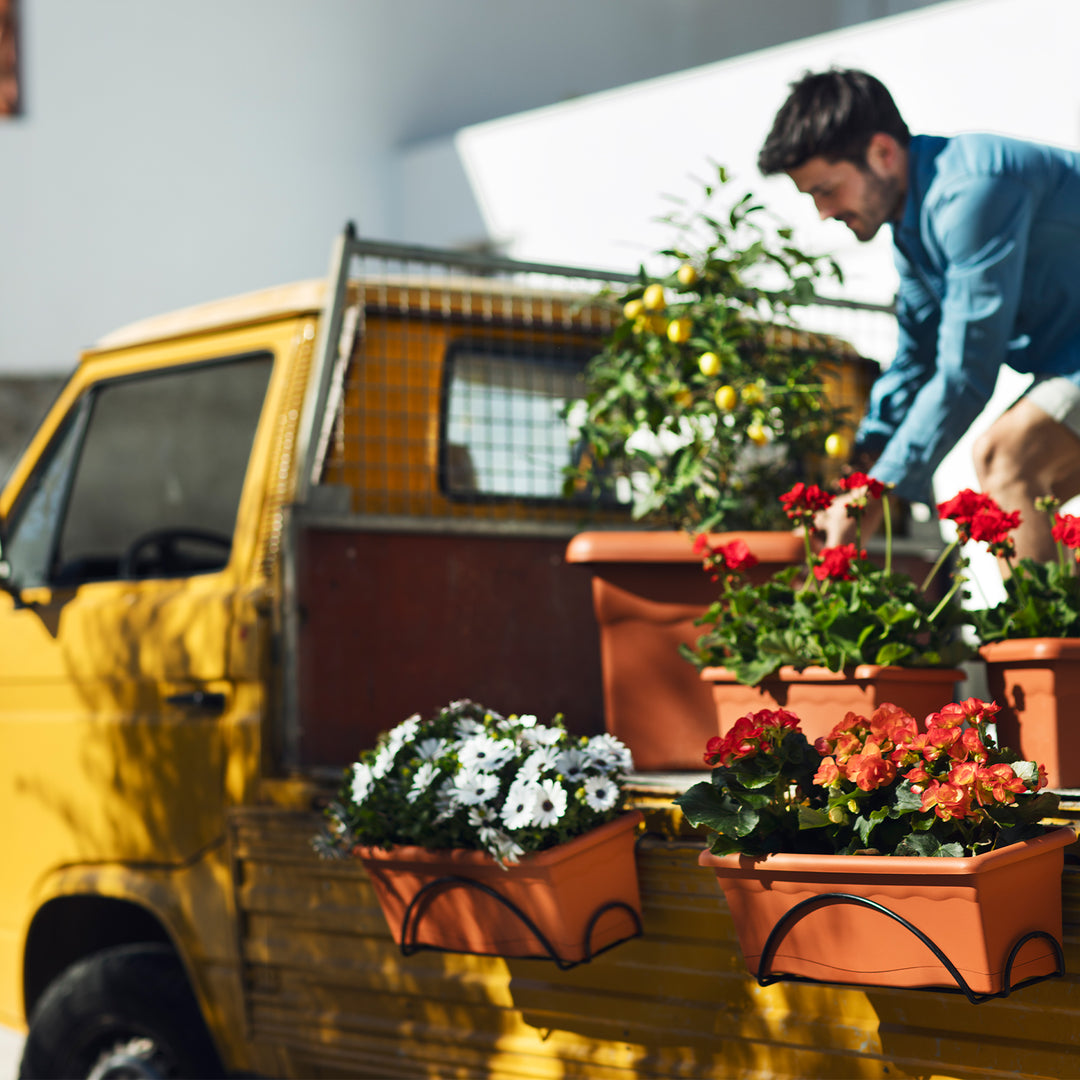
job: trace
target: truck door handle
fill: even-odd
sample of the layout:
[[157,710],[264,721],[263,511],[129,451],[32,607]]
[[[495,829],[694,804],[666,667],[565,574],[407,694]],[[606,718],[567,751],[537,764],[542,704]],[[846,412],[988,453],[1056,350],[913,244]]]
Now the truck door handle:
[[219,714],[225,711],[226,703],[226,697],[224,693],[196,690],[196,691],[174,694],[165,698],[166,704],[195,709],[210,713]]

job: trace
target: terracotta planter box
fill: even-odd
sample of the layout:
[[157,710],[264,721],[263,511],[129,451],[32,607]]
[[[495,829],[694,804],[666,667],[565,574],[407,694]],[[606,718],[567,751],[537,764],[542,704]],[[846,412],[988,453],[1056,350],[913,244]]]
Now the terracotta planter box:
[[699,675],[704,685],[711,685],[716,719],[720,734],[726,733],[742,715],[756,710],[786,708],[800,717],[802,729],[811,743],[828,734],[849,710],[868,717],[881,703],[890,702],[903,708],[919,721],[953,700],[955,684],[965,678],[964,672],[958,669],[912,668],[860,664],[849,673],[832,671],[822,667],[809,667],[800,672],[792,667],[783,667],[772,677],[753,687],[740,684],[731,672],[721,667],[704,668]]
[[[600,636],[605,723],[608,731],[623,740],[632,750],[637,771],[700,770],[703,746],[715,732],[715,716],[710,689],[700,681],[693,665],[679,655],[680,644],[694,645],[705,629],[694,624],[719,594],[719,586],[704,572],[700,555],[693,551],[693,538],[685,532],[585,532],[573,538],[566,552],[567,562],[588,567],[592,574],[593,605]],[[762,581],[784,566],[803,561],[803,539],[790,532],[713,533],[709,538],[715,546],[741,537],[760,561],[748,577]]]
[[1054,788],[1080,788],[1080,669],[1080,639],[1037,638],[1010,640],[988,644],[979,650],[986,663],[990,696],[1003,708],[996,718],[999,742],[1016,750],[1026,759],[1037,761],[1046,767],[1049,785]]
[[[1003,990],[1006,965],[1012,947],[1029,932],[1047,931],[1060,946],[1062,931],[1061,879],[1064,847],[1075,839],[1072,829],[1060,828],[1033,840],[971,858],[941,858],[775,854],[758,860],[738,855],[717,857],[704,850],[698,862],[714,872],[725,895],[748,970],[766,984],[777,974],[845,984],[906,987],[957,987],[957,981],[934,952],[906,927],[880,911],[849,903],[817,907],[788,925],[765,970],[760,970],[763,950],[774,927],[794,905],[826,893],[843,893],[876,902],[911,923],[945,953],[973,994],[995,994]],[[1012,966],[1008,986],[1056,972],[1057,956],[1051,941],[1035,937],[1020,948]]]
[[641,932],[640,905],[635,854],[635,831],[643,816],[637,810],[563,845],[526,856],[519,863],[504,869],[484,852],[463,850],[433,851],[418,847],[357,848],[355,853],[365,865],[392,936],[406,954],[422,948],[487,955],[551,958],[566,966],[587,960],[603,949]]

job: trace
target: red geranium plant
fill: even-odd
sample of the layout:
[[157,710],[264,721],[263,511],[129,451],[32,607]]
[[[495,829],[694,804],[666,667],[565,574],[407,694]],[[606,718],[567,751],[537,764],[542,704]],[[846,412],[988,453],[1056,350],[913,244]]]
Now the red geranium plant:
[[976,855],[1041,834],[1040,819],[1056,811],[1059,796],[1039,790],[1046,785],[1045,769],[996,744],[988,727],[999,707],[972,697],[961,704],[947,704],[921,724],[894,704],[882,704],[869,718],[849,712],[825,738],[810,746],[795,715],[785,710],[763,710],[743,716],[725,736],[710,739],[703,760],[713,768],[709,781],[698,783],[676,800],[691,824],[709,830],[712,853],[760,856],[778,852],[928,856]]
[[[799,669],[820,665],[836,671],[866,663],[915,667],[950,667],[971,654],[956,632],[964,616],[956,597],[961,583],[958,579],[943,594],[931,592],[934,572],[919,586],[907,575],[892,569],[890,523],[884,485],[863,473],[854,473],[840,481],[840,489],[848,493],[847,512],[856,520],[856,542],[815,551],[810,539],[815,515],[832,504],[834,496],[816,485],[797,484],[779,499],[792,525],[803,527],[806,542],[804,567],[786,567],[761,584],[749,584],[744,573],[755,561],[741,541],[712,547],[702,535],[695,543],[707,570],[721,586],[720,596],[698,623],[707,628],[694,649],[683,653],[700,668],[716,665],[728,668],[742,684],[755,685],[786,664]],[[886,544],[883,566],[870,561],[861,545],[860,522],[870,500],[883,500]]]
[[948,558],[954,548],[969,541],[982,542],[1009,567],[1009,573],[1004,582],[1005,598],[992,608],[972,611],[968,615],[982,644],[1012,638],[1056,637],[1080,637],[1080,517],[1059,513],[1059,502],[1050,497],[1036,501],[1036,506],[1050,516],[1052,534],[1057,546],[1057,558],[1043,564],[1029,558],[1016,559],[1012,532],[1020,523],[1019,512],[1006,512],[988,495],[967,489],[938,506],[940,517],[953,521],[957,528],[957,538],[941,558]]

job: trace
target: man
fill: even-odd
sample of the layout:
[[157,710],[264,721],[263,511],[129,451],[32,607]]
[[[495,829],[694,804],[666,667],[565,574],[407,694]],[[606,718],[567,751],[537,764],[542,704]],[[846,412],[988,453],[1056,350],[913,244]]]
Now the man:
[[[1055,554],[1048,520],[1033,507],[1037,497],[1053,495],[1063,502],[1080,493],[1080,154],[994,135],[911,136],[887,89],[864,71],[835,70],[803,76],[779,111],[758,160],[762,174],[788,173],[800,191],[812,197],[822,219],[842,220],[861,242],[871,240],[884,224],[891,226],[900,284],[897,300],[899,348],[895,359],[874,385],[867,414],[856,435],[853,462],[909,500],[933,503],[930,482],[934,470],[987,404],[1002,364],[1036,376],[1032,388],[977,439],[974,454],[979,486],[1008,510],[1021,511],[1016,554],[1045,561]],[[854,531],[841,501],[819,519],[828,546],[852,540]],[[863,519],[864,534],[878,523]]]

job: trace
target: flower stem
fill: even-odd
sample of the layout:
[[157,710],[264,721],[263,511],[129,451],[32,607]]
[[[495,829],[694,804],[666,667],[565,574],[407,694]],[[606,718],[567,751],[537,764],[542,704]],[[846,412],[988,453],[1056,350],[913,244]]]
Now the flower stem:
[[956,579],[944,597],[942,598],[928,617],[928,622],[933,622],[938,615],[943,611],[967,579],[957,574]]
[[886,574],[891,574],[892,554],[892,528],[891,517],[890,502],[887,492],[882,497],[882,503],[885,538],[886,542],[885,565],[884,569]]
[[920,587],[920,592],[925,593],[938,572],[959,544],[959,539],[953,539],[942,552],[933,566]]

